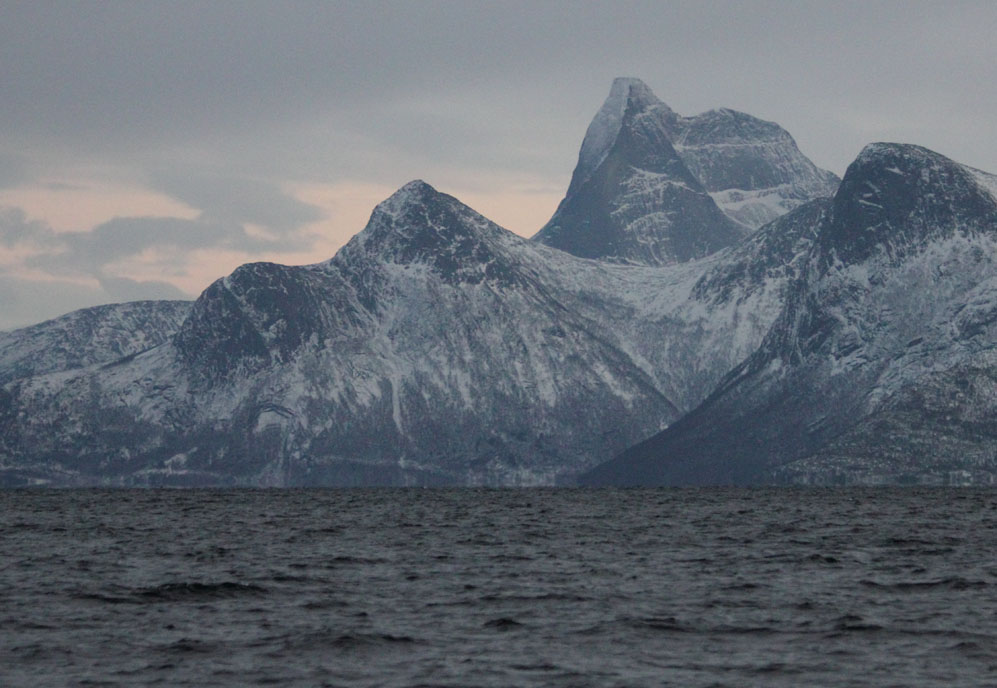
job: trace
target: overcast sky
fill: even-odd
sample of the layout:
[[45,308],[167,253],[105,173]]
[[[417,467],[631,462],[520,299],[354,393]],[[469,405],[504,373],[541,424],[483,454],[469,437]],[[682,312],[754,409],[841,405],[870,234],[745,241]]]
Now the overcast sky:
[[641,77],[673,110],[689,115],[725,105],[782,124],[817,164],[840,174],[865,144],[874,140],[917,143],[984,170],[997,171],[997,2],[661,2],[238,2],[0,1],[0,329],[32,323],[84,306],[142,298],[192,298],[212,281],[251,259],[300,264],[324,260],[363,226],[373,206],[410,179],[421,178],[519,234],[531,235],[548,219],[567,186],[585,128],[617,76]]

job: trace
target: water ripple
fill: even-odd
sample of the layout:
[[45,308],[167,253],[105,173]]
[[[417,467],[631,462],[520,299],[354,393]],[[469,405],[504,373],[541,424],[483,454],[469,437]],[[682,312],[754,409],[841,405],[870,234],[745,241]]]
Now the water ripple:
[[390,490],[0,491],[0,686],[154,685],[185,686],[593,686],[984,686],[997,668],[997,495],[988,490]]

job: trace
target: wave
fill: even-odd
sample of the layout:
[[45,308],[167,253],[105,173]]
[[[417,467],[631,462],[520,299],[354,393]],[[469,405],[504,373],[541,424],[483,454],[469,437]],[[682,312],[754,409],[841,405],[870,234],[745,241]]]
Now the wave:
[[196,602],[200,601],[233,598],[243,596],[261,596],[270,592],[265,588],[260,586],[229,581],[214,583],[192,582],[175,582],[112,593],[102,592],[87,592],[77,593],[72,596],[77,599],[98,601],[110,604],[144,604],[166,602]]
[[931,580],[883,582],[865,579],[861,580],[860,584],[866,587],[885,590],[906,591],[914,591],[940,589],[959,590],[980,589],[989,587],[989,583],[979,580],[971,580],[956,576]]

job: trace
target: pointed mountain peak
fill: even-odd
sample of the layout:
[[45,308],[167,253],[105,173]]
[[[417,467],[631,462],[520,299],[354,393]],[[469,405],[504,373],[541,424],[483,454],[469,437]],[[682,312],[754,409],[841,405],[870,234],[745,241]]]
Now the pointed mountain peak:
[[437,193],[434,187],[433,187],[421,179],[415,179],[403,185],[393,196],[401,194],[416,194]]
[[681,117],[659,100],[641,80],[633,78],[616,78],[609,95],[588,127],[565,198],[546,225],[533,237],[537,241],[582,257],[655,265],[682,262],[712,253],[737,241],[746,234],[814,198],[832,197],[840,179],[818,168],[799,151],[791,136],[780,126],[731,109],[713,110],[695,117]]
[[683,161],[671,142],[671,133],[679,116],[658,99],[642,81],[628,77],[614,80],[610,94],[588,128],[566,196],[549,222],[533,239],[581,257],[653,265],[683,262],[710,254],[740,239],[746,229],[724,214]]
[[410,208],[424,206],[435,198],[443,195],[430,185],[420,179],[409,181],[388,198],[376,206],[374,212],[376,214],[381,213],[396,217],[403,214]]
[[606,102],[621,102],[624,110],[629,103],[635,106],[662,106],[667,108],[655,95],[649,87],[641,79],[630,77],[616,77],[612,83],[609,96]]
[[674,113],[654,95],[650,88],[639,79],[619,77],[613,81],[609,95],[587,129],[581,148],[578,162],[573,178],[573,184],[576,180],[582,181],[590,177],[607,156],[618,138],[627,113],[634,114],[654,109],[661,111],[662,115],[675,117]]
[[451,196],[440,192],[421,180],[415,180],[405,185],[387,199],[376,206],[366,227],[349,242],[329,263],[343,267],[355,268],[375,264],[426,265],[449,281],[474,283],[498,278],[502,261],[495,259],[505,252],[507,242],[519,239]]
[[396,247],[425,245],[429,243],[438,243],[444,235],[452,240],[462,237],[473,237],[492,223],[453,197],[442,193],[422,180],[415,180],[406,184],[374,208],[367,226],[347,246],[355,244],[369,248],[373,246]]
[[956,231],[971,231],[993,225],[997,217],[997,205],[993,196],[982,188],[974,171],[938,153],[916,145],[891,143],[874,143],[866,146],[847,170],[834,200],[833,222],[820,239],[821,246],[834,249],[838,258],[846,262],[861,260],[878,250],[883,250],[894,256],[904,253],[912,245]]

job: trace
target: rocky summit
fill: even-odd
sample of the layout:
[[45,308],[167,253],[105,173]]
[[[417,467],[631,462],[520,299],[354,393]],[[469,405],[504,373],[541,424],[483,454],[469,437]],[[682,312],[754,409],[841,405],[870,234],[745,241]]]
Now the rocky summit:
[[681,117],[660,101],[640,79],[615,79],[608,98],[588,128],[567,193],[554,215],[533,239],[579,256],[645,265],[668,265],[700,258],[734,244],[764,224],[810,200],[833,195],[839,180],[831,173],[819,169],[800,152],[791,136],[779,126],[730,109],[713,110],[694,117]]

